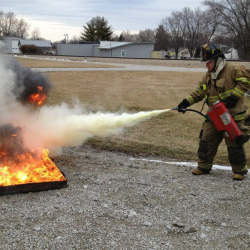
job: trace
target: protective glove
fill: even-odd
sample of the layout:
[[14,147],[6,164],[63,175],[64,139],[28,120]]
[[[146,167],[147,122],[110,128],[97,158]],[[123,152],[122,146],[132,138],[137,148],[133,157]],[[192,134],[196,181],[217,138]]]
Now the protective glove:
[[225,104],[227,108],[231,108],[235,107],[238,101],[239,101],[239,97],[236,96],[232,94],[225,100]]
[[188,99],[183,99],[181,103],[179,104],[177,108],[178,108],[177,111],[183,113],[185,113],[186,112],[186,108],[190,106],[190,103],[186,100]]
[[250,126],[250,113],[248,114],[247,114],[244,121],[244,125],[249,126]]

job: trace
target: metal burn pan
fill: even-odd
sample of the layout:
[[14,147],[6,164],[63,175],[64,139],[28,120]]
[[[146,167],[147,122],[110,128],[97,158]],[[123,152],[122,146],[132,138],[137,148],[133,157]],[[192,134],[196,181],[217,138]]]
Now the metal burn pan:
[[19,193],[35,192],[44,191],[58,189],[65,188],[69,185],[67,185],[67,180],[63,181],[46,182],[38,183],[32,183],[15,185],[7,186],[1,186],[0,189],[0,195],[14,194]]

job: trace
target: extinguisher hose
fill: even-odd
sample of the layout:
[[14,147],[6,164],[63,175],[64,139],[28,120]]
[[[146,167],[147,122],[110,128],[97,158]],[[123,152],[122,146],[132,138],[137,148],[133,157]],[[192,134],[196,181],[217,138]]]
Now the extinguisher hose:
[[[188,109],[190,108],[186,109],[183,109],[183,111],[188,111],[197,113],[207,119],[208,119],[208,116],[203,114],[203,113],[199,111],[194,109]],[[171,110],[178,110],[178,107],[174,108]]]
[[197,110],[193,109],[186,109],[186,111],[189,111],[194,112],[199,114],[205,118],[207,119],[208,118],[207,115],[205,115],[201,112]]

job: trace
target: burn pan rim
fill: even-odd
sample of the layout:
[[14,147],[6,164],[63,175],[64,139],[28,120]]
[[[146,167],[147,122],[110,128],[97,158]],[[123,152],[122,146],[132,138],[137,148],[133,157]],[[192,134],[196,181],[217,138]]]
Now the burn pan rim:
[[1,186],[0,189],[0,195],[16,194],[21,193],[37,192],[44,191],[59,189],[66,188],[68,187],[67,180],[63,172],[61,172],[63,175],[65,179],[66,180],[60,181],[45,182],[41,182],[22,184],[6,186]]

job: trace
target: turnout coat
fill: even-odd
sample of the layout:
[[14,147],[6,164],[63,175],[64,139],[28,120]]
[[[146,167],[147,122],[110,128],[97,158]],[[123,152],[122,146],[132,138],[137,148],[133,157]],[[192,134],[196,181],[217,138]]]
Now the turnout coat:
[[240,98],[235,107],[229,109],[229,111],[233,117],[236,122],[240,121],[245,119],[247,107],[245,103],[245,93],[250,90],[250,70],[245,68],[244,66],[237,66],[227,61],[224,67],[218,75],[216,80],[212,79],[211,72],[208,71],[199,83],[199,84],[195,91],[191,93],[186,98],[191,105],[201,101],[205,98],[209,108],[211,108],[214,102],[219,101],[224,101],[232,94]]

